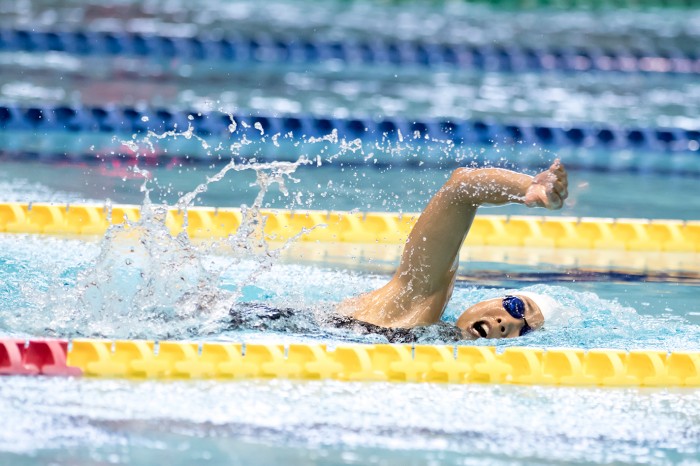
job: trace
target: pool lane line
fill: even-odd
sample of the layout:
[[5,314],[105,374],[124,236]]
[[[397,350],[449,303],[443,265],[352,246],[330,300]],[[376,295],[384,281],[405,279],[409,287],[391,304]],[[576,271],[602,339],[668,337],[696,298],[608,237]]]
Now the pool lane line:
[[[465,243],[466,246],[494,246],[566,249],[616,250],[700,253],[700,221],[608,218],[480,215],[475,218]],[[298,210],[266,210],[259,213],[266,218],[264,233],[269,240],[282,241],[298,236],[298,241],[331,243],[403,244],[419,214]],[[60,235],[103,235],[111,224],[134,223],[140,218],[140,207],[131,205],[102,205],[26,203],[1,203],[0,208],[0,233],[14,233]],[[225,238],[236,232],[242,221],[242,211],[236,208],[191,207],[186,213],[170,207],[166,216],[165,225],[174,236],[182,231],[184,224],[189,237],[195,239]]]
[[67,362],[67,355],[68,341],[59,339],[36,339],[0,338],[0,375],[39,375],[62,376],[80,376],[84,373],[80,368],[69,366]]
[[0,339],[0,375],[51,375],[163,380],[182,379],[217,379],[221,380],[258,379],[336,380],[345,381],[520,384],[527,385],[666,387],[700,387],[700,352],[689,351],[582,349],[543,349],[527,347],[509,347],[502,350],[489,346],[381,344],[339,344],[331,346],[319,343],[241,343],[76,339],[71,341],[56,339]]
[[[335,130],[340,139],[370,141],[396,145],[401,144],[429,145],[431,139],[456,147],[469,147],[474,144],[491,145],[537,145],[546,148],[578,148],[612,150],[640,150],[644,151],[700,154],[700,128],[690,129],[666,127],[652,128],[616,126],[603,124],[507,122],[479,120],[385,118],[381,120],[366,118],[328,118],[302,114],[285,116],[272,116],[243,114],[231,115],[216,111],[200,112],[194,110],[138,109],[133,107],[64,105],[22,106],[11,104],[0,104],[0,132],[11,132],[19,138],[23,132],[39,139],[46,133],[100,133],[145,136],[148,132],[185,131],[191,126],[195,135],[207,139],[211,148],[218,142],[240,141],[244,138],[252,142],[266,141],[276,134],[283,135],[292,133],[298,140],[328,136]],[[449,157],[442,151],[425,151],[415,160]],[[206,151],[187,155],[207,158]],[[209,158],[219,157],[216,153]]]
[[552,47],[530,48],[513,43],[498,45],[477,45],[418,42],[375,38],[368,40],[329,41],[262,34],[248,37],[237,34],[222,38],[215,38],[207,35],[182,37],[126,32],[88,31],[40,31],[12,28],[0,30],[0,51],[45,52],[63,52],[81,56],[127,56],[160,60],[214,61],[250,64],[269,63],[307,64],[329,62],[341,62],[348,65],[412,66],[443,69],[447,67],[509,72],[547,72],[554,71],[577,72],[608,72],[658,74],[700,74],[700,56],[675,48],[656,49],[647,42],[636,48],[627,48],[619,44],[609,49],[590,47]]

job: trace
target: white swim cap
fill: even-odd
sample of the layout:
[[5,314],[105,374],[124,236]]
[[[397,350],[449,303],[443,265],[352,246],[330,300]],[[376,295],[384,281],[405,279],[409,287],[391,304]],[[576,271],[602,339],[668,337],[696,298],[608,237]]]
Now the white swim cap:
[[518,291],[513,294],[526,297],[532,300],[539,308],[545,320],[545,323],[549,321],[558,314],[559,314],[562,308],[555,300],[548,296],[541,294],[523,291]]

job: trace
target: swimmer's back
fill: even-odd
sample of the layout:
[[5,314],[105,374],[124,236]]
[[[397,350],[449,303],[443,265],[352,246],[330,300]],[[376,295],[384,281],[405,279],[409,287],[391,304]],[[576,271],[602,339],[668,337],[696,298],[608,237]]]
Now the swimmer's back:
[[461,331],[454,326],[443,322],[426,327],[404,328],[388,328],[375,325],[347,316],[332,313],[320,316],[308,309],[279,308],[256,302],[257,303],[240,303],[234,306],[229,312],[231,330],[246,330],[273,331],[285,333],[298,333],[306,335],[337,336],[336,329],[345,330],[355,335],[371,336],[376,335],[384,338],[390,343],[449,342],[456,342],[462,339]]

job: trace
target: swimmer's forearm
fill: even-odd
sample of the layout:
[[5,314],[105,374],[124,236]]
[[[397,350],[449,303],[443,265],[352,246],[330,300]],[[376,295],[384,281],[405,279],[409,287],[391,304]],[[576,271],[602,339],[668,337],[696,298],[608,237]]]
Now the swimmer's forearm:
[[498,168],[485,168],[483,169],[456,169],[449,183],[452,188],[456,190],[455,194],[460,201],[466,204],[474,206],[485,205],[501,205],[509,203],[524,203],[527,191],[534,179],[528,175]]

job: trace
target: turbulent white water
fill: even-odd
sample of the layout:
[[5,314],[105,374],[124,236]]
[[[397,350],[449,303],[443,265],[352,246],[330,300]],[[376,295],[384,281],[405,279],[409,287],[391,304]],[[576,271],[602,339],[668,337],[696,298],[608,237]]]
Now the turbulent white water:
[[[36,292],[43,287],[31,281],[19,285],[26,300],[39,309],[42,317],[33,323],[25,322],[23,332],[69,336],[78,335],[95,335],[129,337],[178,337],[207,334],[217,330],[231,307],[241,295],[243,288],[254,283],[256,276],[272,267],[287,244],[271,247],[263,232],[265,217],[259,213],[266,194],[275,185],[284,196],[289,195],[285,183],[297,181],[292,176],[299,166],[311,163],[304,155],[294,162],[236,162],[234,152],[229,163],[190,192],[182,195],[172,208],[184,213],[184,226],[187,226],[187,212],[199,194],[206,192],[210,184],[220,181],[230,172],[255,171],[258,193],[250,206],[242,205],[242,222],[236,233],[223,240],[196,244],[191,241],[184,230],[174,237],[165,223],[170,206],[151,202],[150,172],[137,166],[130,167],[134,173],[144,179],[140,189],[144,197],[138,220],[111,226],[100,243],[97,256],[86,264],[75,264],[79,269],[75,277],[62,279],[60,267],[53,270],[54,276],[44,281],[45,292]],[[206,140],[196,137],[191,126],[184,132],[151,133],[143,139],[124,141],[138,156],[154,150],[153,141],[168,138],[197,138],[205,149],[210,149]],[[254,265],[245,276],[238,276],[238,283],[221,288],[221,275],[244,260]],[[227,260],[218,260],[213,251],[226,254]]]

